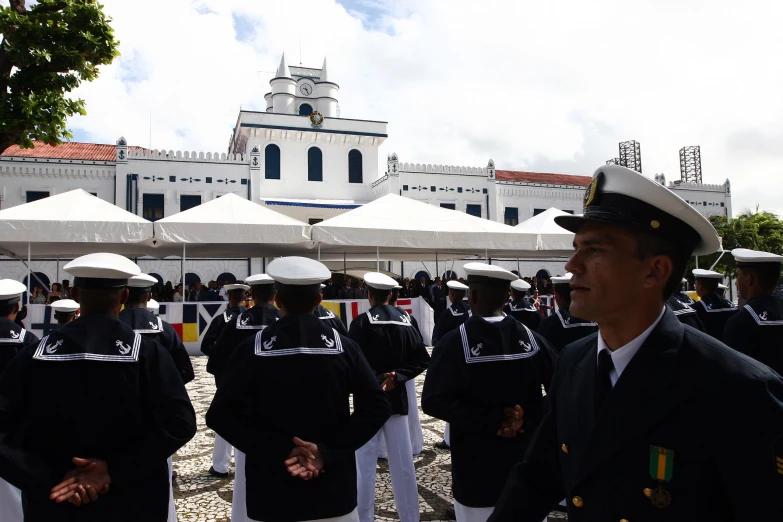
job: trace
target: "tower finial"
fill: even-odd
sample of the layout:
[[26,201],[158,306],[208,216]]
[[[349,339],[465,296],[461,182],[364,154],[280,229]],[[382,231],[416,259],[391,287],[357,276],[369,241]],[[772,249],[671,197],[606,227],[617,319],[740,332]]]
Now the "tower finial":
[[328,71],[327,62],[327,58],[325,57],[320,75],[319,82],[332,82],[331,78]]
[[290,78],[291,74],[285,58],[285,54],[283,53],[277,72],[276,77],[281,78]]

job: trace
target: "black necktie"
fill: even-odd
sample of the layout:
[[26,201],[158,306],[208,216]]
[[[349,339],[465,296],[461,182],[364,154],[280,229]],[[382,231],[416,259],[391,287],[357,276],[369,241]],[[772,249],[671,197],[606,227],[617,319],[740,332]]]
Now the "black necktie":
[[612,385],[610,376],[610,372],[614,369],[614,366],[611,354],[608,350],[601,350],[598,355],[598,360],[596,378],[596,393],[595,416],[598,417],[612,389]]

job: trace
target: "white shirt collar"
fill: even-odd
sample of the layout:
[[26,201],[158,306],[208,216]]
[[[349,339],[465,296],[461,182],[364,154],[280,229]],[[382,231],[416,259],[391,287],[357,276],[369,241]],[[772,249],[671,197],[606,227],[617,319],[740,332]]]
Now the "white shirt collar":
[[490,323],[499,322],[506,318],[504,316],[494,316],[490,317],[483,317],[481,318]]
[[610,374],[610,377],[613,387],[621,375],[632,359],[649,336],[654,328],[659,324],[667,308],[664,306],[657,319],[643,332],[637,337],[625,345],[612,352],[608,347],[602,337],[599,328],[597,356],[603,350],[608,351],[611,355],[614,367]]

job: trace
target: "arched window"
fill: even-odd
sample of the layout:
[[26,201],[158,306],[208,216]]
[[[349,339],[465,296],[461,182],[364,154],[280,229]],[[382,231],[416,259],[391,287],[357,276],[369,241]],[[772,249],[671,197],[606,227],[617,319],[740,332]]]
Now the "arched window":
[[281,163],[280,158],[280,148],[276,145],[270,144],[265,147],[265,179],[280,179],[280,167]]
[[308,150],[308,181],[323,181],[323,165],[322,152],[318,147],[313,147]]
[[359,150],[354,149],[350,151],[348,156],[349,176],[349,183],[363,183],[363,174],[362,155]]
[[236,277],[231,273],[225,272],[227,273],[222,273],[215,279],[218,281],[225,281],[230,284],[232,284],[236,283]]
[[305,103],[300,106],[299,111],[299,115],[302,116],[309,116],[313,111],[313,110],[312,106],[306,103]]

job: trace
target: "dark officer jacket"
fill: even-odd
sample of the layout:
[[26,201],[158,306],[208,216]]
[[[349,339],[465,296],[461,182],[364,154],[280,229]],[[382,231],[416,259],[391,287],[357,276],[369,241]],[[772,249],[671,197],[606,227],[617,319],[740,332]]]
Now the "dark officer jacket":
[[765,295],[752,298],[727,323],[725,327],[724,338],[727,345],[769,366],[783,376],[783,297]]
[[561,499],[567,498],[569,522],[628,521],[751,521],[777,518],[783,480],[778,462],[783,463],[783,380],[769,368],[729,348],[709,336],[681,324],[668,310],[620,376],[597,420],[595,416],[597,334],[567,346],[559,359],[549,399],[551,408],[538,429],[524,462],[515,468],[489,522],[540,522]]
[[703,324],[705,333],[723,342],[723,334],[727,321],[737,313],[738,309],[728,300],[716,294],[707,294],[701,298],[698,302],[690,306],[696,311],[699,318]]
[[550,316],[543,319],[539,327],[537,332],[548,341],[559,354],[566,345],[588,336],[597,331],[597,324],[573,317],[567,310],[561,309]]
[[0,375],[17,353],[27,344],[37,343],[40,340],[33,334],[9,319],[5,317],[0,317]]

